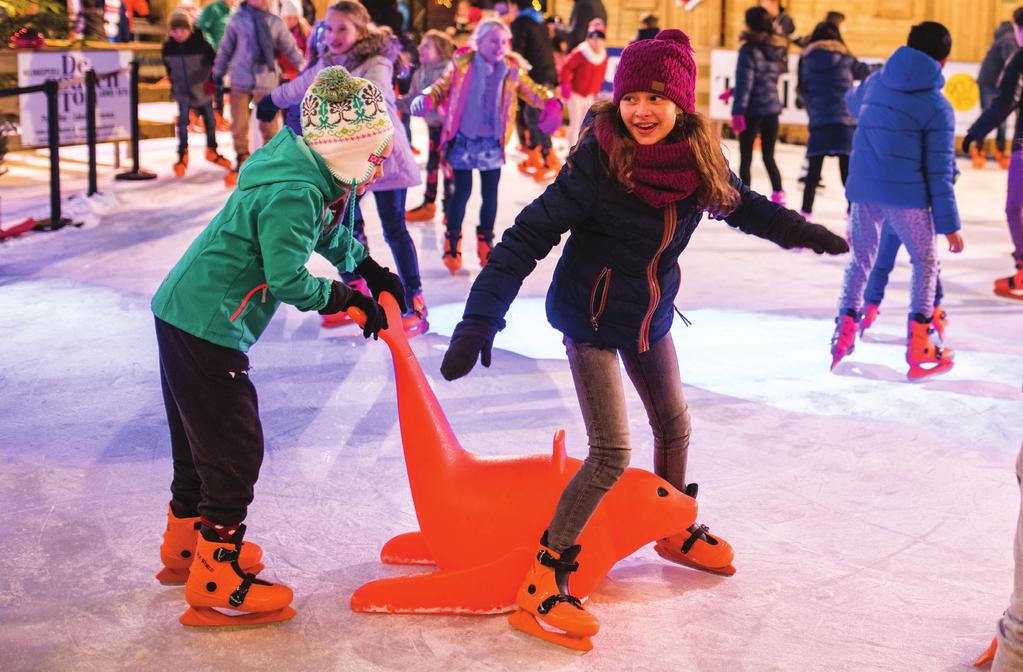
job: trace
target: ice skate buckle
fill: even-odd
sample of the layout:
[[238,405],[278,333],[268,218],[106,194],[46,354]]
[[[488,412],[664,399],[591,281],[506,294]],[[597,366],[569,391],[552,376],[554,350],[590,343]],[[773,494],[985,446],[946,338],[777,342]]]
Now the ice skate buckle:
[[238,549],[230,550],[223,547],[217,547],[213,553],[213,559],[218,562],[231,563],[238,559],[239,553]]
[[686,541],[682,545],[681,550],[683,554],[687,554],[691,549],[697,540],[704,536],[711,540],[710,534],[706,534],[710,529],[705,525],[699,525],[694,528]]
[[247,573],[244,577],[240,585],[229,597],[229,604],[236,608],[242,605],[252,584],[256,579],[255,574]]
[[560,594],[551,595],[538,605],[537,612],[542,615],[545,615],[559,603],[568,603],[579,609],[583,609],[581,602],[577,597],[570,595]]

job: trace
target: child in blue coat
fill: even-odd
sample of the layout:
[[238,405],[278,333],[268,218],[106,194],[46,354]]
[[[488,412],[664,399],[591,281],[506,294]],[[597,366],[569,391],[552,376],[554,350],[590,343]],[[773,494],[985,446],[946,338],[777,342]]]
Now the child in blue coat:
[[912,28],[906,45],[897,49],[882,69],[845,97],[850,113],[858,118],[845,194],[851,203],[850,238],[853,254],[847,269],[832,344],[833,365],[853,351],[865,284],[877,254],[882,225],[888,223],[909,251],[913,270],[906,356],[910,379],[943,372],[952,366],[954,352],[932,342],[935,285],[939,274],[934,232],[946,234],[951,252],[961,252],[963,243],[954,191],[954,114],[950,103],[942,94],[944,79],[940,71],[951,50],[951,34],[942,24],[925,21]]

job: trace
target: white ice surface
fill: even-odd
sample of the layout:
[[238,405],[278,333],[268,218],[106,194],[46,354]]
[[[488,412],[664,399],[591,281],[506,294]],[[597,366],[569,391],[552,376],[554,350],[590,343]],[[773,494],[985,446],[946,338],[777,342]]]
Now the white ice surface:
[[[966,167],[957,186],[967,248],[961,256],[941,255],[957,366],[943,378],[907,384],[902,344],[909,269],[901,256],[878,322],[852,355],[830,374],[828,346],[844,260],[787,252],[716,222],[703,222],[682,258],[684,282],[678,305],[694,325],[674,327],[694,427],[688,474],[700,484],[701,520],[734,544],[738,573],[726,579],[667,565],[648,546],[615,567],[588,604],[603,626],[585,657],[512,632],[503,617],[362,615],[347,608],[352,590],[374,578],[424,571],[380,565],[377,552],[388,537],[417,528],[402,458],[389,353],[381,343],[365,343],[352,329],[320,330],[318,317],[283,307],[251,354],[266,438],[266,456],[248,524],[268,555],[266,574],[295,588],[298,616],[289,624],[228,632],[188,631],[175,620],[184,607],[180,588],[163,588],[154,581],[170,477],[169,440],[160,395],[149,299],[170,266],[226,199],[219,169],[195,158],[186,178],[172,178],[174,140],[144,142],[142,167],[161,173],[152,183],[114,183],[111,148],[100,147],[102,199],[80,200],[85,184],[84,150],[62,149],[62,188],[88,226],[23,237],[0,245],[0,585],[0,668],[7,670],[497,670],[964,671],[986,645],[1011,590],[1011,550],[1018,500],[1012,465],[1023,434],[1020,387],[1023,376],[1023,305],[992,296],[991,280],[1009,273],[1009,242],[1004,223],[1005,172]],[[432,332],[413,346],[463,444],[483,455],[547,452],[554,429],[566,427],[570,454],[585,456],[585,436],[559,336],[543,318],[543,299],[558,250],[528,278],[497,342],[493,365],[452,384],[439,377],[439,362],[476,270],[470,234],[465,245],[467,270],[452,278],[440,263],[440,224],[409,226],[419,248]],[[10,173],[0,179],[0,227],[31,214],[47,216],[46,153],[12,155]],[[500,229],[542,189],[516,172],[514,152],[501,180]],[[837,233],[844,229],[838,172],[829,160],[816,214]],[[640,401],[629,391],[635,466],[651,467],[651,439]],[[796,204],[801,148],[779,148],[790,203]],[[373,254],[390,263],[372,204],[366,208]],[[766,188],[766,176],[757,162],[753,187]],[[479,202],[474,195],[465,227],[470,233]],[[314,259],[311,269],[329,276],[327,262]]]

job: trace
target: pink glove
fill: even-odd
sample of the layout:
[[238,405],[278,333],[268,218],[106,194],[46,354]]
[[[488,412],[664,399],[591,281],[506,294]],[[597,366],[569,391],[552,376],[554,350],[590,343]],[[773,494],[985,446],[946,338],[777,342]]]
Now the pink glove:
[[560,100],[556,98],[548,100],[540,114],[537,125],[540,130],[549,135],[553,133],[560,127],[563,118],[562,114],[563,110],[563,106]]
[[561,96],[564,100],[568,100],[570,98],[572,91],[570,83],[566,82],[561,84]]
[[733,89],[730,88],[725,90],[722,94],[719,95],[719,100],[720,100],[727,104],[731,100],[733,93]]
[[432,101],[431,97],[420,94],[413,98],[409,105],[409,111],[412,116],[416,116],[423,117],[432,107]]
[[746,123],[744,115],[736,114],[732,116],[731,125],[734,132],[738,134],[743,132],[746,128]]

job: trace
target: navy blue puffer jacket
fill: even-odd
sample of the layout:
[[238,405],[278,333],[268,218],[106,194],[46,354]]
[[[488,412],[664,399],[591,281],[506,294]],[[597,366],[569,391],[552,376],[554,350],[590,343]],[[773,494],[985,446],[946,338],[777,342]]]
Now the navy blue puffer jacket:
[[[465,309],[465,316],[502,320],[524,279],[566,234],[570,232],[547,295],[546,307],[549,323],[573,340],[642,353],[669,331],[673,319],[674,303],[680,284],[679,256],[686,247],[704,213],[697,208],[695,195],[659,210],[615,185],[602,165],[608,160],[593,134],[586,134],[553,183],[517,216],[514,226],[507,230],[472,287]],[[740,206],[724,220],[744,232],[764,237],[783,232],[774,217],[785,210],[744,186],[733,173],[731,180],[742,196]]]
[[762,33],[745,33],[740,37],[745,43],[739,48],[733,95],[732,114],[753,117],[773,115],[781,113],[782,105],[778,90],[778,81],[781,74],[788,72],[788,42],[781,36]]
[[925,53],[907,46],[897,49],[883,67],[846,95],[847,108],[858,121],[854,137],[846,195],[850,202],[873,203],[902,208],[931,208],[937,233],[951,233],[961,228],[953,186],[955,167],[954,144],[955,126],[953,108],[942,92],[944,84],[940,63]]
[[842,42],[835,40],[823,40],[810,44],[804,51],[800,62],[799,89],[809,116],[809,128],[838,124],[848,126],[855,126],[855,120],[848,112],[845,101],[845,95],[855,81],[864,79],[870,73],[870,67],[854,58]]

